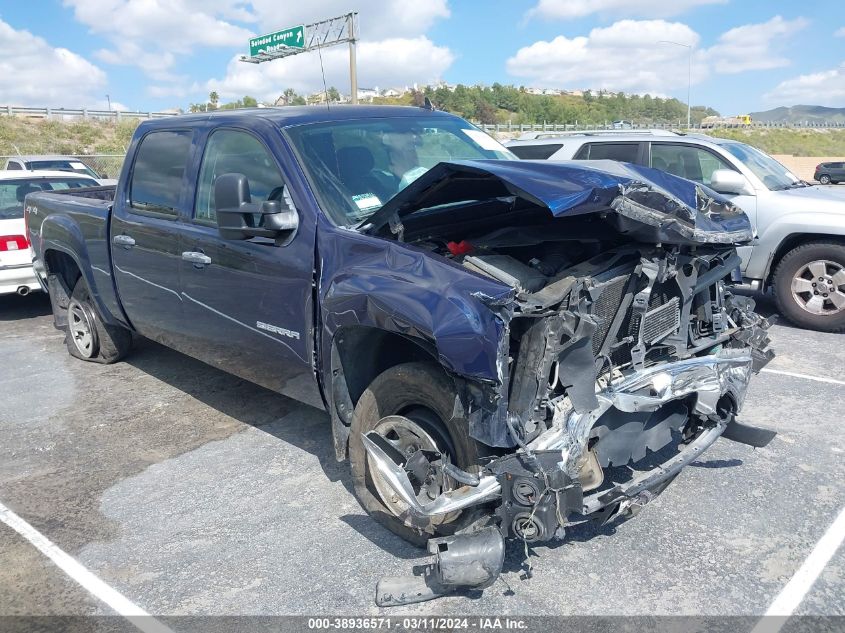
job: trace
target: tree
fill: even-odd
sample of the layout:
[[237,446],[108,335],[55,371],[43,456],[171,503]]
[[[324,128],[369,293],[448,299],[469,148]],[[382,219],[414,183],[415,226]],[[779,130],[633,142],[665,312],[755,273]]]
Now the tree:
[[219,96],[217,92],[216,91],[212,91],[209,95],[209,101],[212,109],[217,109],[219,100]]
[[242,100],[243,107],[256,107],[258,104],[257,100],[253,97],[246,95],[248,96],[244,96],[243,101]]
[[340,102],[340,94],[337,88],[333,86],[328,88],[327,94],[329,102]]
[[295,90],[291,88],[286,88],[283,93],[283,97],[285,105],[293,105],[296,98],[297,94]]
[[483,124],[496,124],[496,109],[485,100],[481,99],[476,103],[475,118]]

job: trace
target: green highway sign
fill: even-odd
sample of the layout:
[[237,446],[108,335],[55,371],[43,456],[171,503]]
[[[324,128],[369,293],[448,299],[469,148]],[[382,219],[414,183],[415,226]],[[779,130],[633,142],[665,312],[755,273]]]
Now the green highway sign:
[[263,52],[270,53],[287,48],[305,48],[305,29],[304,25],[300,25],[250,39],[249,43],[250,49],[250,56],[254,57]]

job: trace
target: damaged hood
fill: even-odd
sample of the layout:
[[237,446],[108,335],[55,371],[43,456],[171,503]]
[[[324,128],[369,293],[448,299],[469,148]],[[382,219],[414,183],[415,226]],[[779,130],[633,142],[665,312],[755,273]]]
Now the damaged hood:
[[523,207],[535,206],[545,209],[557,218],[594,213],[617,213],[615,224],[619,230],[644,240],[665,243],[711,243],[732,244],[745,242],[753,238],[753,231],[747,216],[726,198],[699,184],[661,171],[637,165],[612,161],[582,161],[565,163],[545,161],[477,160],[438,163],[390,200],[357,228],[368,233],[376,233],[384,227],[418,211],[442,208],[444,213],[449,213],[449,206],[467,202],[509,198]]

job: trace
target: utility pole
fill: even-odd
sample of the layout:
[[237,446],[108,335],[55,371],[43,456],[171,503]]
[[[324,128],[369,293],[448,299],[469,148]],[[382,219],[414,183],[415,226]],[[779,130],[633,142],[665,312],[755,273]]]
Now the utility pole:
[[106,94],[105,96],[106,96],[108,103],[108,110],[110,111],[112,110],[111,105],[110,99],[110,95]]
[[348,21],[349,45],[350,82],[351,94],[351,104],[358,104],[358,99],[357,95],[358,89],[357,76],[356,43],[354,25],[354,13],[350,13],[347,17]]
[[688,105],[687,112],[687,130],[691,129],[691,64],[693,48],[692,45],[680,43],[674,41],[662,40],[657,43],[665,43],[683,47],[688,49],[688,81],[687,104]]

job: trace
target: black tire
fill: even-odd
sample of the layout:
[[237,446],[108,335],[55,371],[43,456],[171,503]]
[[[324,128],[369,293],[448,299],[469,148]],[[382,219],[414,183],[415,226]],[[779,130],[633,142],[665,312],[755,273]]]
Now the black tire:
[[110,364],[121,360],[130,351],[132,340],[131,332],[123,327],[105,324],[96,309],[84,279],[80,278],[74,288],[67,309],[67,324],[65,332],[65,344],[71,356],[86,361],[104,364]]
[[831,179],[829,175],[825,174],[819,176],[818,180],[821,184],[826,185],[831,183]]
[[361,440],[361,435],[374,429],[383,418],[393,415],[405,415],[425,428],[454,465],[470,472],[478,472],[477,458],[484,453],[484,446],[470,438],[464,416],[457,397],[454,382],[435,364],[415,362],[403,364],[390,368],[375,378],[362,395],[354,410],[349,441],[349,453],[355,494],[363,508],[379,523],[412,544],[423,547],[429,538],[449,534],[471,522],[475,514],[471,509],[462,511],[451,522],[439,525],[417,519],[406,514],[402,518],[392,513],[377,491],[370,475],[366,451]]
[[845,332],[845,310],[829,314],[815,314],[801,307],[792,290],[793,280],[804,267],[813,262],[822,260],[834,263],[845,270],[845,244],[837,242],[811,242],[798,246],[787,253],[778,263],[773,278],[773,286],[778,307],[781,313],[794,324],[803,328],[827,332]]

